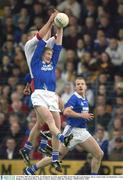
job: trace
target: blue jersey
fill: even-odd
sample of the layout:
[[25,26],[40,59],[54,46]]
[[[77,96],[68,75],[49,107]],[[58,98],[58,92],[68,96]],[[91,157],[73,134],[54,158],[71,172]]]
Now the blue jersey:
[[54,44],[53,51],[53,53],[50,64],[45,63],[41,58],[45,47],[46,46],[46,42],[42,40],[41,39],[38,43],[34,53],[31,60],[31,68],[34,80],[34,85],[35,89],[47,89],[49,91],[55,91],[56,87],[56,78],[55,71],[59,56],[60,52],[63,46]]
[[[65,105],[65,109],[67,107],[71,107],[73,111],[77,112],[75,113],[88,112],[89,110],[88,101],[85,97],[85,99],[76,92],[75,92],[68,101]],[[87,126],[87,122],[88,120],[83,118],[67,117],[67,124],[68,124],[73,127],[84,128],[88,127]]]

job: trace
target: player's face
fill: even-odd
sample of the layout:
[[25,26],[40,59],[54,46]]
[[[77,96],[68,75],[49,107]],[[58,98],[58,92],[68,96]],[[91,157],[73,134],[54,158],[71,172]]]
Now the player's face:
[[39,31],[31,31],[28,35],[28,40],[32,39],[37,33]]
[[50,50],[46,50],[44,53],[43,58],[44,62],[48,64],[52,61],[51,60],[53,52]]
[[84,96],[87,88],[85,80],[81,79],[77,79],[75,83],[76,85],[76,92],[81,95]]

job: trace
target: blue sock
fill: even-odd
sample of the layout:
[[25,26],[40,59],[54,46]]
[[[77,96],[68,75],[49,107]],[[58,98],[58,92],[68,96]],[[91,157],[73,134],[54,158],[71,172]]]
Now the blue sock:
[[57,151],[53,151],[52,154],[52,162],[58,161],[59,159],[59,152]]
[[24,149],[29,153],[32,151],[33,147],[31,142],[27,141],[24,146]]
[[99,175],[96,173],[91,173],[91,175]]
[[48,140],[44,139],[41,139],[40,143],[40,147],[41,149],[45,149],[48,143]]
[[38,169],[36,165],[37,164],[33,165],[30,167],[29,166],[30,169],[33,173],[37,171]]
[[60,140],[63,144],[64,140],[64,135],[60,133],[58,134],[56,135],[58,136],[56,136],[58,140]]

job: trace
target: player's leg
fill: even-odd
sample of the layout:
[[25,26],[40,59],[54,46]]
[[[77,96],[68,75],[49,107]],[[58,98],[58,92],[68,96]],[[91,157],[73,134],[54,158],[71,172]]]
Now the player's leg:
[[[45,167],[50,164],[51,164],[52,160],[52,157],[46,157],[42,159],[35,164],[29,167],[28,167],[24,170],[24,174],[27,175],[34,175],[37,170],[41,168]],[[68,152],[69,151],[67,147],[66,147],[62,144],[60,144],[59,149],[60,155],[60,159],[63,159],[64,157]],[[55,169],[59,171],[60,170],[55,167]]]
[[38,150],[42,153],[48,156],[51,156],[52,154],[52,147],[48,144],[49,140],[51,140],[52,137],[48,127],[46,123],[45,123],[41,129],[40,134],[40,138],[41,138]]
[[30,152],[31,152],[33,148],[33,144],[36,142],[36,138],[37,138],[40,132],[40,131],[39,127],[43,125],[43,121],[41,121],[39,120],[39,116],[37,112],[36,113],[36,118],[37,120],[33,128],[32,128],[27,141],[22,149],[19,150],[21,151],[19,151],[21,155],[24,160],[25,163],[27,163],[25,164],[29,166],[30,164]]
[[97,143],[95,139],[91,136],[92,137],[90,137],[84,142],[82,144],[83,147],[86,151],[91,153],[93,157],[91,165],[91,174],[98,174],[99,169],[100,167],[101,161],[103,157],[103,152]]
[[72,137],[71,133],[69,136],[64,137],[63,133],[62,135],[61,133],[59,129],[58,129],[56,125],[52,114],[49,110],[49,109],[43,106],[36,106],[35,109],[39,114],[41,118],[39,119],[43,119],[43,121],[47,124],[52,135],[53,135],[57,138],[56,139],[65,144],[66,147],[69,143]]
[[[51,133],[53,137],[52,142],[53,151],[52,156],[52,164],[57,168],[58,168],[59,171],[62,171],[60,164],[58,163],[59,157],[58,147],[59,145],[59,140],[62,144],[63,143],[67,146],[72,138],[72,137],[71,133],[69,136],[65,137],[64,136],[64,135],[60,133],[60,126],[61,126],[60,122],[60,118],[59,113],[53,113],[53,115],[52,114],[49,110],[49,109],[43,106],[36,106],[35,108],[37,112],[38,112],[41,117],[41,119],[43,119],[48,126]],[[56,122],[55,122],[54,118],[56,119],[57,119]],[[53,119],[53,117],[54,115],[54,117]]]
[[[56,135],[52,135],[52,149],[53,147],[52,156],[52,165],[57,169],[55,170],[61,171],[59,170],[63,171],[61,169],[60,163],[58,163],[59,157],[59,151],[58,150],[59,146],[59,142],[56,138]],[[55,122],[56,127],[60,130],[61,128],[61,121],[60,117],[59,112],[51,112]]]

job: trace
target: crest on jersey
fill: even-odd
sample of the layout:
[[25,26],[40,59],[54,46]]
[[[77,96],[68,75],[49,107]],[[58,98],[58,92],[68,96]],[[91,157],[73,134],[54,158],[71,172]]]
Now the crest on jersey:
[[85,103],[81,102],[81,105],[84,106],[84,104]]

